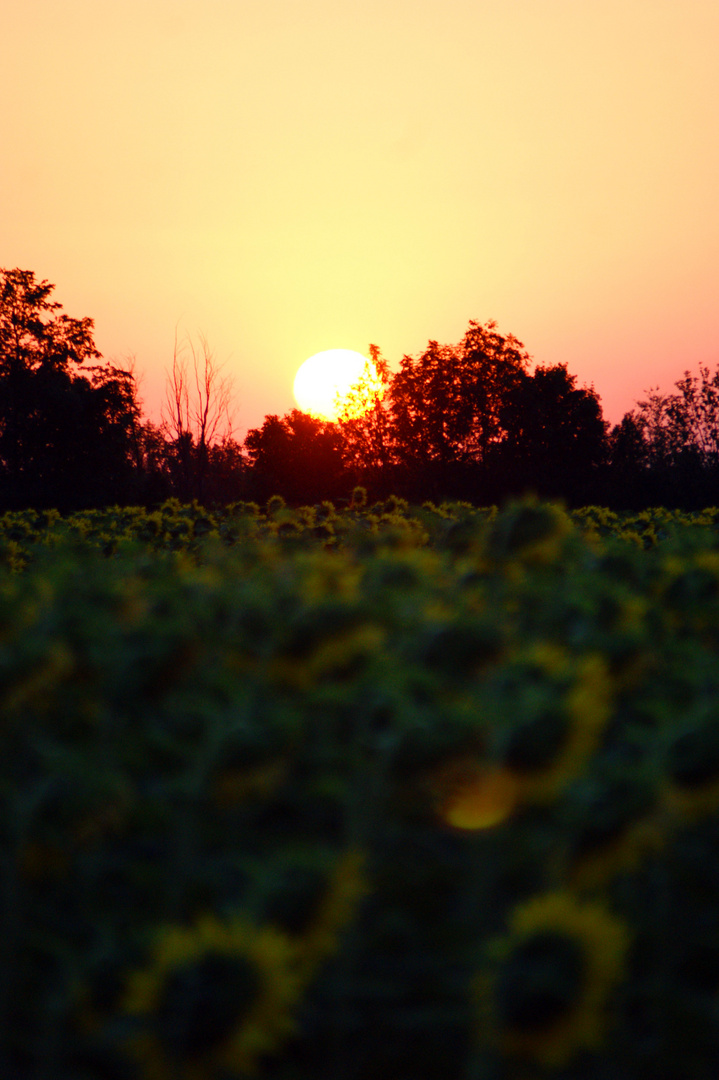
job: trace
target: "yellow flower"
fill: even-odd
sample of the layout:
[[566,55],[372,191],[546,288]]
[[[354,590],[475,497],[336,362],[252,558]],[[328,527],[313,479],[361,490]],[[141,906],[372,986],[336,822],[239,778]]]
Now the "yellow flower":
[[675,814],[691,821],[716,813],[719,809],[719,730],[716,719],[711,716],[688,727],[675,737],[668,749],[663,790],[663,803]]
[[634,870],[643,860],[660,850],[666,841],[659,817],[648,817],[627,824],[611,838],[607,838],[603,845],[576,851],[571,873],[571,879],[576,888],[593,889],[604,884],[618,874]]
[[487,533],[486,550],[489,558],[507,564],[511,570],[512,563],[532,565],[544,565],[556,562],[563,550],[567,539],[573,531],[573,521],[560,506],[548,503],[539,503],[535,498],[528,498],[520,502],[509,505],[494,519]]
[[660,850],[666,839],[665,821],[657,809],[654,785],[643,783],[635,774],[628,778],[613,778],[597,784],[574,806],[579,812],[579,823],[569,843],[567,873],[576,888],[592,889],[604,884],[618,874],[633,870],[645,858]]
[[369,623],[364,623],[347,632],[339,634],[334,638],[323,641],[310,658],[309,666],[311,682],[323,678],[342,678],[348,673],[352,672],[357,664],[362,664],[367,658],[380,649],[385,637],[385,632],[382,627]]
[[260,1058],[276,1051],[295,1028],[292,1013],[302,986],[296,970],[296,951],[285,935],[270,927],[258,928],[238,918],[224,922],[207,915],[193,927],[168,926],[159,932],[149,966],[131,974],[121,1011],[141,1021],[141,1031],[127,1040],[127,1052],[136,1059],[145,1080],[206,1080],[225,1071],[243,1076],[255,1073]]
[[520,658],[515,671],[510,673],[502,701],[505,709],[516,708],[518,715],[505,738],[501,756],[504,766],[515,773],[521,782],[521,796],[523,800],[540,803],[549,802],[579,773],[596,748],[611,713],[611,682],[605,662],[599,655],[593,655],[574,660],[555,647],[543,644],[530,650]]
[[351,848],[338,859],[313,919],[298,943],[300,968],[304,980],[311,978],[320,963],[336,950],[342,932],[355,915],[362,900],[369,892],[369,885],[364,871],[365,855],[357,849]]
[[328,613],[318,610],[314,621],[308,618],[299,630],[295,630],[293,639],[287,645],[286,654],[273,658],[269,666],[270,678],[298,690],[304,690],[321,681],[342,681],[350,679],[378,653],[385,639],[385,630],[380,626],[357,618],[350,612],[335,612],[333,625],[333,612]]
[[607,1027],[609,999],[624,973],[629,936],[626,926],[598,902],[580,902],[569,892],[555,892],[533,898],[512,912],[508,936],[493,944],[494,970],[477,979],[480,1034],[502,1054],[531,1060],[549,1068],[565,1066],[579,1051],[599,1049]]
[[367,503],[367,489],[359,485],[354,487],[351,498],[350,509],[355,510],[363,509]]

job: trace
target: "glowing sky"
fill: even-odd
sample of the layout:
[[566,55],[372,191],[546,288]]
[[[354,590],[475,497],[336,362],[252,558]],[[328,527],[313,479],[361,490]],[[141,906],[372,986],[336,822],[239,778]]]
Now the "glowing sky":
[[500,331],[515,334],[539,363],[566,362],[581,382],[594,383],[609,418],[616,421],[652,385],[669,389],[684,369],[719,362],[719,4],[716,0],[126,0],[0,0],[0,266],[28,269],[53,282],[67,315],[94,317],[97,345],[108,359],[136,358],[147,413],[158,413],[175,333],[202,333],[236,380],[238,433],[294,406],[291,383],[302,360],[323,349],[380,347],[392,366],[433,339],[458,342],[471,320],[497,319]]

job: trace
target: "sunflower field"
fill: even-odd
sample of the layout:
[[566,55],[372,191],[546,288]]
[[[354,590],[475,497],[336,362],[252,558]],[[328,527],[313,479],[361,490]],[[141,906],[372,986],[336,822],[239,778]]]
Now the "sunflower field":
[[72,515],[27,511],[0,517],[0,1076],[15,1080],[526,1080],[717,1080],[719,1058],[719,508],[686,516],[659,509],[631,516],[592,506],[576,512],[529,500],[482,510],[462,503],[411,507],[397,498],[370,507],[358,488],[348,504],[289,509],[280,498],[213,511],[170,501],[154,512],[118,508]]

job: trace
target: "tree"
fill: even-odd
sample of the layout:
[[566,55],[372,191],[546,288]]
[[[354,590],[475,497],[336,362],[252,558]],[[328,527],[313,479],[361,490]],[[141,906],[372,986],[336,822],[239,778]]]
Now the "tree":
[[689,449],[698,455],[703,467],[714,468],[719,464],[719,368],[712,374],[708,367],[700,365],[696,376],[685,370],[683,378],[675,383],[678,393],[668,398],[666,407],[668,422],[674,438],[674,442],[681,452]]
[[170,441],[170,466],[175,490],[181,498],[203,500],[211,447],[217,440],[231,440],[233,387],[231,378],[223,374],[206,339],[201,334],[197,347],[189,337],[179,347],[176,335],[171,370],[168,374],[165,405],[163,411],[163,424]]
[[207,476],[205,486],[205,498],[208,503],[226,504],[246,497],[248,478],[248,467],[242,444],[233,438],[228,436],[216,441],[209,447],[208,456]]
[[54,287],[46,281],[37,282],[32,271],[1,269],[0,274],[0,501],[9,507],[52,505],[64,510],[128,498],[133,489],[135,459],[134,452],[139,416],[136,385],[133,373],[112,365],[87,364],[102,358],[93,341],[93,322],[91,318],[75,319],[61,313],[61,305],[49,299]]
[[674,463],[681,449],[674,430],[669,410],[670,396],[661,392],[657,389],[652,389],[647,392],[645,400],[637,403],[637,408],[631,414],[641,435],[644,446],[644,459],[649,467],[666,467]]
[[528,364],[529,358],[520,342],[511,335],[506,337],[496,332],[496,322],[489,322],[483,326],[472,320],[462,341],[456,346],[439,345],[436,341],[430,341],[426,350],[416,358],[405,355],[392,383],[392,408],[403,455],[429,462],[481,461],[491,444],[499,440],[502,433],[500,414],[506,396]]
[[529,358],[522,344],[512,335],[505,336],[496,331],[496,322],[490,321],[483,325],[472,320],[461,342],[456,346],[440,345],[431,339],[426,350],[416,358],[405,355],[391,385],[391,404],[398,457],[414,474],[415,481],[440,495],[449,494],[451,489],[466,483],[466,467],[483,463],[491,448],[504,434],[501,419],[502,406],[528,366]]
[[677,392],[671,395],[652,388],[611,432],[610,441],[612,483],[636,506],[660,503],[689,509],[715,503],[719,497],[719,366],[713,374],[707,366],[700,366],[695,376],[688,371],[675,384]]
[[317,419],[299,410],[295,409],[282,418],[276,415],[267,415],[261,428],[249,430],[244,443],[250,469],[250,488],[252,496],[263,501],[275,494],[283,495],[290,503],[307,504],[339,497],[347,491],[348,483],[343,464],[341,435],[337,424]]
[[137,429],[134,447],[135,462],[139,477],[138,492],[138,503],[146,505],[154,505],[163,502],[173,494],[171,467],[171,454],[165,434],[161,426],[149,420],[143,420]]
[[338,418],[344,464],[354,483],[368,487],[375,497],[390,493],[387,486],[392,484],[393,466],[395,459],[395,443],[390,403],[391,375],[387,361],[383,358],[378,346],[370,345],[368,350],[378,378],[363,381],[346,397],[345,409]]
[[91,318],[75,319],[60,313],[62,305],[48,299],[55,287],[47,281],[37,282],[32,271],[0,269],[0,375],[7,376],[50,369],[64,371],[87,360],[101,358],[92,336],[94,323]]
[[603,419],[601,404],[593,388],[576,388],[576,376],[569,374],[565,363],[551,366],[538,366],[532,374],[522,373],[510,390],[500,410],[500,421],[505,434],[494,455],[505,482],[512,490],[531,490],[540,496],[561,497],[574,502],[586,502],[596,488],[599,467],[604,464],[607,454],[607,425]]
[[713,375],[706,366],[700,366],[697,376],[685,370],[683,378],[674,383],[678,393],[667,394],[655,389],[648,390],[645,400],[638,402],[636,410],[629,414],[641,432],[648,465],[666,467],[680,464],[689,457],[698,461],[703,468],[714,468],[719,462],[719,366]]

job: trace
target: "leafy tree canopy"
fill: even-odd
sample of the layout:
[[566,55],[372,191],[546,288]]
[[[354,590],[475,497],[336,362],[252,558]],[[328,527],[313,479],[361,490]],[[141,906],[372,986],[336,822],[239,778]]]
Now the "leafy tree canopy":
[[37,282],[32,271],[0,269],[0,500],[11,506],[53,506],[70,509],[129,497],[140,417],[133,374],[109,364],[84,363],[102,358],[93,340],[93,319],[74,319],[61,312],[61,305],[50,298],[54,286],[45,281]]
[[425,351],[417,357],[403,356],[400,369],[392,381],[392,411],[395,419],[397,440],[403,458],[418,461],[444,463],[482,460],[491,444],[502,436],[501,409],[509,390],[515,386],[531,360],[522,344],[512,335],[504,336],[498,332],[494,320],[483,325],[471,320],[460,344],[452,346],[430,341]]
[[255,489],[252,494],[264,500],[274,494],[282,494],[293,502],[310,503],[343,495],[345,491],[341,434],[337,424],[317,419],[295,408],[283,418],[273,415],[266,416],[262,427],[248,432],[244,445],[252,469],[255,475]]
[[82,364],[85,360],[101,358],[93,339],[93,320],[89,318],[75,319],[61,313],[61,305],[49,299],[55,286],[46,281],[37,282],[32,271],[0,269],[0,374],[10,374],[21,371],[33,371],[43,367],[66,371],[70,364]]

